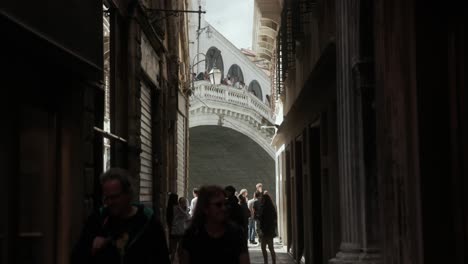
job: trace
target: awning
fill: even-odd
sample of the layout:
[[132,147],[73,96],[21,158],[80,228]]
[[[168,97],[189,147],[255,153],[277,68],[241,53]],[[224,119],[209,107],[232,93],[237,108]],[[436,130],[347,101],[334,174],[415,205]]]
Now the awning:
[[277,132],[272,143],[277,149],[290,141],[301,133],[305,127],[309,125],[318,119],[320,115],[336,97],[336,47],[335,43],[330,43],[324,50],[305,83],[300,93],[297,97],[293,105],[285,117]]

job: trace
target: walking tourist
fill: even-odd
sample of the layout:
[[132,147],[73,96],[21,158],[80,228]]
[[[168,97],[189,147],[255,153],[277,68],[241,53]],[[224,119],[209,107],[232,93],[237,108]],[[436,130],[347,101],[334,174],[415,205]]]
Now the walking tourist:
[[243,218],[242,227],[244,231],[245,237],[247,240],[248,238],[248,220],[250,217],[250,211],[248,208],[246,197],[241,194],[239,194],[238,199],[239,199],[239,203],[242,213]]
[[262,205],[263,203],[262,213],[259,219],[259,240],[260,238],[262,252],[265,264],[268,264],[268,255],[266,249],[266,245],[271,253],[272,263],[276,264],[276,255],[274,249],[273,240],[277,235],[277,213],[275,207],[271,198],[268,194],[264,194],[262,198]]
[[195,210],[198,197],[198,188],[194,188],[193,190],[193,194],[194,198],[191,200],[190,207],[190,215],[191,217],[195,214],[194,213]]
[[168,230],[169,236],[171,233],[172,225],[174,217],[174,210],[173,208],[178,205],[178,195],[175,193],[169,193],[169,195],[166,210],[166,222]]
[[170,244],[169,246],[170,250],[171,262],[174,263],[176,253],[180,260],[181,252],[180,241],[181,241],[190,217],[188,213],[187,202],[184,197],[179,197],[177,206],[173,206],[173,217],[170,235]]
[[205,186],[200,188],[196,209],[190,225],[183,238],[182,243],[182,251],[181,264],[205,263],[212,264],[218,263],[229,264],[249,264],[250,262],[246,240],[243,239],[243,234],[241,228],[229,221],[226,215],[226,210],[225,203],[226,203],[224,190],[220,187],[216,186]]
[[259,195],[259,193],[255,191],[254,196],[251,200],[248,201],[248,209],[250,210],[250,214],[248,228],[248,238],[250,243],[253,244],[257,244],[256,240],[255,242],[256,232],[256,220],[254,217],[254,212],[253,208],[254,202],[258,200],[257,198]]
[[226,203],[227,215],[231,221],[238,225],[242,228],[246,225],[241,207],[240,207],[238,199],[235,195],[236,189],[232,186],[227,186],[226,188],[225,186]]
[[104,206],[94,213],[89,217],[79,240],[72,253],[72,259],[71,263],[75,264],[92,263],[107,264],[156,263],[170,263],[166,240],[163,228],[151,209],[139,204],[132,204],[132,190],[129,173],[125,170],[116,168],[112,168],[102,174],[100,179],[102,188]]

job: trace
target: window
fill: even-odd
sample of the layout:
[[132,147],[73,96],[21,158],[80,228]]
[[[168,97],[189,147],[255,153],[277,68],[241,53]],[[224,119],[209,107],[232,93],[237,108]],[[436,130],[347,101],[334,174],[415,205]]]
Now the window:
[[[103,81],[104,91],[100,91],[95,98],[95,126],[94,128],[96,137],[95,146],[102,144],[102,148],[96,148],[95,153],[96,157],[101,156],[102,160],[102,164],[94,164],[98,170],[106,170],[112,166],[118,166],[123,168],[127,168],[125,155],[127,146],[127,141],[116,133],[116,122],[120,120],[117,114],[116,109],[123,112],[118,106],[116,91],[113,80],[113,73],[116,67],[115,61],[119,61],[114,57],[119,55],[113,52],[113,32],[117,30],[114,26],[117,17],[108,4],[103,4]],[[127,99],[123,98],[121,101]]]
[[206,56],[206,65],[205,63],[206,72],[209,73],[214,66],[221,71],[221,80],[225,79],[224,78],[224,67],[223,60],[221,55],[221,51],[215,47],[212,47],[207,51]]
[[[111,34],[110,25],[110,19],[109,12],[103,12],[103,48],[104,64],[103,68],[104,72],[104,84],[105,90],[104,101],[104,119],[103,130],[106,132],[110,132],[110,69],[110,32]],[[109,138],[104,138],[103,143],[103,169],[104,171],[110,168],[111,147]],[[109,10],[106,6],[102,6],[104,10]]]
[[241,69],[237,64],[233,64],[229,69],[228,73],[228,77],[230,78],[233,85],[239,82],[243,83],[244,81],[243,73]]
[[260,84],[255,80],[254,80],[249,84],[248,91],[252,93],[258,98],[262,101],[263,101],[262,89],[261,88]]

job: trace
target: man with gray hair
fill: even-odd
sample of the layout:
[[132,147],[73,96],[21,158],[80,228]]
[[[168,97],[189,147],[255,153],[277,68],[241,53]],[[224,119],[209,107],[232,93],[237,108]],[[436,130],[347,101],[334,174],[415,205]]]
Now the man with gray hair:
[[168,250],[165,236],[163,228],[161,224],[156,218],[152,210],[140,204],[132,204],[132,190],[129,173],[125,169],[112,168],[102,174],[100,180],[102,188],[103,200],[104,206],[89,217],[81,236],[72,254],[72,263],[107,263],[111,264],[122,263],[170,263]]

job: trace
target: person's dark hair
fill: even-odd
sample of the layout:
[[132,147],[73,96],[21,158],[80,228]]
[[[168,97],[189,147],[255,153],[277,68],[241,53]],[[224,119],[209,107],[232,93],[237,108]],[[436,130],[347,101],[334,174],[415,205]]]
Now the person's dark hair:
[[111,168],[100,175],[100,181],[101,185],[108,181],[115,180],[119,181],[121,185],[122,191],[123,193],[132,195],[132,189],[130,179],[130,174],[127,170],[120,168]]
[[169,228],[172,226],[173,219],[174,215],[174,211],[173,207],[178,205],[178,195],[175,193],[169,193],[169,195],[166,210],[166,222]]
[[235,194],[236,190],[233,186],[230,185],[225,187],[225,191],[231,192],[233,196]]
[[177,205],[180,206],[180,205],[184,200],[183,206],[182,206],[185,210],[187,206],[187,200],[186,198],[181,196],[181,197],[178,198],[178,202]]
[[219,186],[213,185],[208,186],[202,186],[199,191],[198,197],[195,210],[192,219],[191,224],[189,228],[197,232],[203,228],[206,222],[205,208],[206,208],[210,205],[210,201],[215,197],[221,194],[221,195],[225,196],[224,190]]
[[247,203],[247,201],[245,197],[241,194],[239,194],[238,196],[239,202],[242,203],[240,204]]
[[194,188],[193,190],[193,194],[194,193],[198,195],[199,193],[199,189],[198,188]]
[[262,193],[258,191],[256,191],[254,195],[255,198],[260,198],[262,195]]
[[276,218],[276,210],[272,200],[269,194],[265,194],[262,196],[263,200],[263,206],[262,213],[265,217]]

